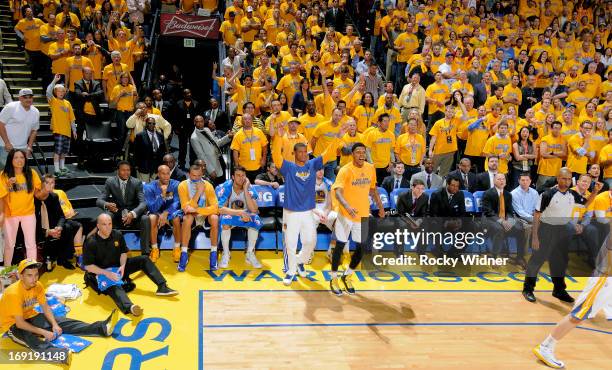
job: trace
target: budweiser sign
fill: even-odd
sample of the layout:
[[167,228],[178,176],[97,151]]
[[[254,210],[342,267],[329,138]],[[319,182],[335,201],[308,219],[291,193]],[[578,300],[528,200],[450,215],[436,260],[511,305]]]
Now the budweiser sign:
[[161,35],[168,36],[179,36],[200,38],[209,39],[218,39],[220,26],[218,18],[214,17],[190,16],[190,15],[161,13],[160,25]]

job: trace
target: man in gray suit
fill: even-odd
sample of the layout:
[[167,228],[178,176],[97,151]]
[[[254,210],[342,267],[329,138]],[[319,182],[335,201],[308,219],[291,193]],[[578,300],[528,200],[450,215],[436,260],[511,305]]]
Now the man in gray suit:
[[419,172],[413,175],[411,179],[411,187],[414,186],[414,180],[418,179],[422,181],[425,185],[425,189],[437,189],[443,187],[444,181],[442,177],[434,173],[433,172],[433,160],[430,158],[425,158],[423,162],[424,166],[424,171]]
[[[205,161],[206,165],[206,173],[211,180],[214,186],[218,185],[225,182],[225,175],[224,171],[225,165],[224,160],[221,154],[221,148],[230,143],[234,134],[231,130],[223,138],[219,139],[215,136],[209,127],[214,130],[215,124],[209,117],[205,118],[201,115],[197,115],[194,120],[195,128],[190,138],[190,144],[197,158]],[[208,128],[206,124],[208,120]]]
[[131,176],[131,167],[128,161],[121,161],[118,165],[117,175],[106,180],[105,185],[101,193],[96,202],[97,206],[108,212],[112,216],[113,226],[120,229],[140,230],[140,239],[141,251],[143,255],[149,255],[150,251],[150,223],[149,218],[146,214],[147,208],[143,190],[143,186],[141,181]]

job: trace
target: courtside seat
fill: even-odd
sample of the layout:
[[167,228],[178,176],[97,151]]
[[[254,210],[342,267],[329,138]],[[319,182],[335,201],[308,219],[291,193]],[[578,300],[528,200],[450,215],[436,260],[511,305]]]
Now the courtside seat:
[[[389,199],[389,195],[385,189],[381,187],[377,187],[377,191],[381,199],[383,206],[384,210],[388,210],[393,207],[391,207]],[[369,197],[370,206],[370,210],[374,212],[378,211],[377,205],[373,200],[371,196],[367,196]]]
[[393,190],[389,195],[390,209],[397,209],[397,200],[400,194],[404,193],[410,190],[409,188],[400,188]]
[[257,203],[259,211],[259,215],[263,224],[262,231],[277,231],[277,216],[276,218],[277,211],[276,207],[277,199],[277,193],[275,189],[269,186],[252,185],[252,190],[257,193],[258,198]]

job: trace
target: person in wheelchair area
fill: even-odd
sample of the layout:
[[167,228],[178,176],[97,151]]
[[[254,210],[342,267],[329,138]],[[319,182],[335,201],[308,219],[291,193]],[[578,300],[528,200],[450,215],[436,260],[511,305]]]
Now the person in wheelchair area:
[[235,227],[247,228],[248,242],[246,256],[246,263],[256,268],[263,267],[256,257],[255,252],[255,247],[259,235],[259,231],[263,225],[258,214],[257,197],[257,193],[252,190],[250,182],[246,176],[246,170],[242,167],[236,166],[233,171],[232,179],[225,182],[217,188],[217,197],[219,201],[219,209],[220,219],[219,223],[222,229],[221,234],[221,240],[223,244],[223,252],[219,268],[227,268],[230,260],[230,247],[231,229]]

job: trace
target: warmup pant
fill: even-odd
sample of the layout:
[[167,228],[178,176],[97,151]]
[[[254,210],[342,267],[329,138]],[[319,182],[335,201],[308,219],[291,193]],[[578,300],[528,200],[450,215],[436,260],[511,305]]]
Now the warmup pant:
[[[310,256],[315,247],[316,239],[313,239],[313,235],[316,235],[316,229],[311,210],[298,212],[285,209],[283,211],[283,231],[285,243],[284,250],[284,261],[287,274],[294,275],[297,271],[297,263],[304,264]],[[298,255],[297,250],[298,238],[300,238],[303,247]]]
[[[60,359],[68,359],[68,349],[60,348],[55,347],[48,342],[42,339],[37,335],[28,331],[17,328],[16,325],[12,325],[7,334],[14,342],[27,347],[36,352],[45,352],[45,358],[49,357],[53,360],[56,352],[59,363],[66,363]],[[105,321],[100,321],[90,324],[85,323],[81,321],[70,319],[63,317],[54,317],[58,324],[62,329],[63,333],[84,336],[105,336]],[[51,326],[43,314],[39,314],[25,321],[36,327],[51,331]]]
[[[438,154],[434,154],[432,159],[433,163],[434,173],[439,165],[439,170],[438,174],[444,178],[449,173],[453,166],[455,154],[455,152],[449,152],[451,153]],[[447,138],[440,138],[445,140]]]
[[[161,274],[159,270],[154,263],[150,260],[148,256],[141,255],[136,257],[128,258],[125,266],[124,279],[130,282],[129,276],[134,273],[142,270],[148,278],[158,286],[158,287],[167,282]],[[133,303],[129,298],[126,292],[122,286],[115,285],[102,292],[98,293],[109,295],[113,300],[117,306],[124,314],[128,314]],[[86,284],[90,286],[95,285],[92,288],[97,291],[97,284],[94,277],[94,281],[88,281]]]
[[612,320],[612,278],[605,276],[601,276],[597,277],[590,277],[582,292],[575,302],[575,304],[571,312],[571,316],[579,320],[591,319],[595,317],[600,310],[604,310],[606,316],[608,320]]
[[538,236],[540,243],[539,249],[534,251],[528,262],[523,290],[532,293],[536,285],[537,275],[544,262],[548,260],[550,265],[551,279],[554,285],[553,292],[561,292],[566,290],[566,285],[564,279],[568,261],[568,241],[569,235],[567,225],[552,225],[541,222],[538,231]]
[[5,219],[4,240],[4,266],[11,266],[16,240],[17,233],[20,223],[24,235],[24,239],[26,247],[26,254],[28,259],[36,260],[37,256],[36,237],[36,218],[34,214],[33,215],[8,217]]

